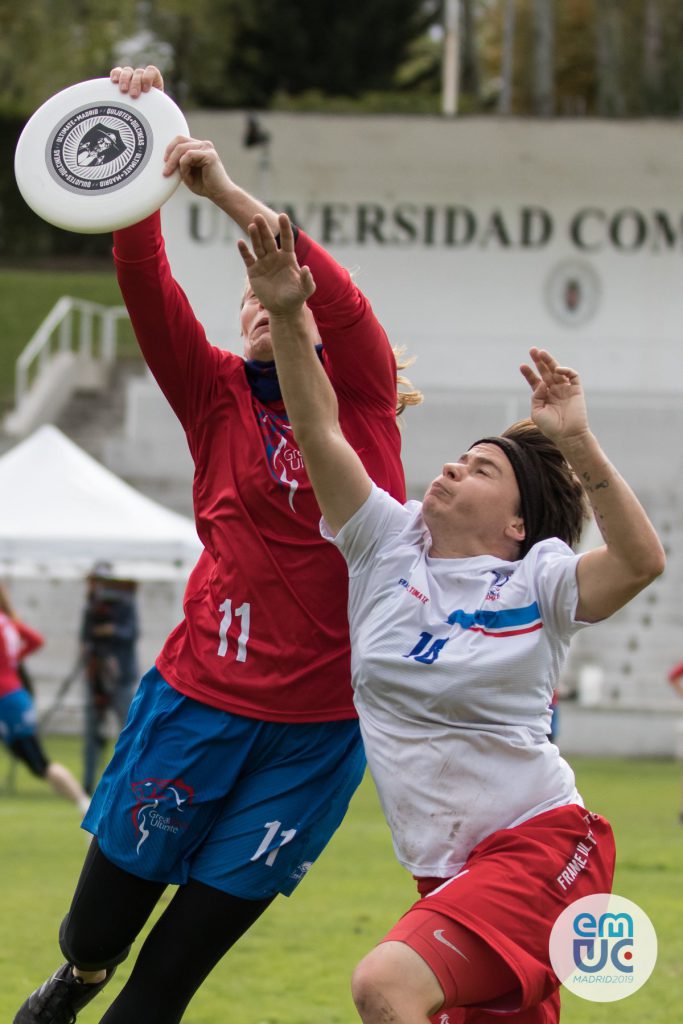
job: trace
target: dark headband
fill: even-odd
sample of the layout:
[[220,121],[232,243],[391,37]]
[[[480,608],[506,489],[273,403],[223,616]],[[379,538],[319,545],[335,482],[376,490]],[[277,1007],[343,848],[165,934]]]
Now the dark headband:
[[493,436],[480,439],[470,446],[470,450],[477,445],[488,444],[497,446],[506,456],[512,467],[517,483],[520,495],[521,516],[524,522],[525,534],[524,540],[520,544],[520,553],[522,558],[538,540],[543,539],[539,534],[544,517],[543,513],[544,503],[544,476],[542,467],[530,450],[511,438],[499,436]]

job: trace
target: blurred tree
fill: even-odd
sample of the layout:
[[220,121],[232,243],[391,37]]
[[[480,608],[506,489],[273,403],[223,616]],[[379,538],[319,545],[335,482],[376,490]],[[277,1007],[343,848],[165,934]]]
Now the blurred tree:
[[27,115],[54,93],[78,81],[108,74],[113,43],[133,26],[135,0],[0,0],[0,115]]
[[478,43],[477,34],[478,29],[477,14],[478,5],[477,0],[461,0],[461,91],[468,96],[476,101],[480,95],[480,81]]
[[[219,93],[209,94],[199,85],[193,90],[204,105],[242,105],[262,107],[277,93],[296,95],[315,89],[332,96],[357,96],[366,91],[395,89],[397,71],[410,56],[412,44],[441,19],[440,3],[433,0],[347,0],[342,5],[336,0],[299,0],[295,3],[284,3],[279,0],[250,0],[233,4],[234,45],[225,52],[223,87]],[[401,88],[408,88],[413,83],[402,81]]]
[[154,62],[164,73],[166,90],[180,103],[203,106],[229,106],[230,85],[226,81],[228,59],[235,45],[235,26],[238,9],[249,5],[249,0],[147,0],[137,2],[137,26],[133,36],[119,44],[117,51],[122,61],[135,65]]
[[561,115],[582,116],[590,113],[608,117],[683,114],[683,3],[679,0],[495,0],[478,0],[486,19],[480,14],[479,47],[483,97],[495,85],[500,113],[547,114],[551,108],[550,97],[554,94],[554,110]]
[[631,114],[681,115],[683,95],[683,6],[679,0],[629,0],[622,11],[625,51],[623,68],[626,111]]
[[557,113],[569,116],[583,116],[596,111],[596,45],[595,0],[572,0],[568,3],[560,3],[557,9],[555,84]]
[[555,0],[533,0],[533,102],[535,114],[546,117],[555,114]]
[[623,0],[597,0],[597,106],[599,115],[608,117],[624,115],[626,107],[624,92],[622,85],[624,48],[623,29]]
[[[169,92],[187,106],[224,107],[308,106],[368,110],[437,110],[441,76],[444,0],[275,0],[21,0],[0,0],[0,116],[26,116],[51,94],[73,82],[106,73],[112,63],[153,61],[163,68]],[[461,0],[461,108],[467,112],[486,111],[497,103],[500,112],[523,114],[679,115],[683,104],[683,1],[673,0]]]
[[499,110],[504,115],[510,114],[512,110],[513,80],[514,74],[514,61],[516,34],[516,0],[502,0],[502,35],[500,60],[501,70],[501,76]]
[[661,90],[662,78],[663,29],[662,6],[660,0],[645,0],[643,43],[643,76],[646,93],[651,100],[656,98]]

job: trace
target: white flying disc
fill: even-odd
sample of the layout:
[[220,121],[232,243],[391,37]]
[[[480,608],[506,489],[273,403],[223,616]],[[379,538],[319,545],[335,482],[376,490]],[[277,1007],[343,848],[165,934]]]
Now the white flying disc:
[[81,82],[58,93],[43,104],[28,121],[19,139],[15,155],[15,175],[20,192],[27,203],[41,218],[58,227],[81,234],[107,232],[135,223],[157,210],[173,193],[180,182],[179,172],[167,177],[162,174],[164,151],[175,135],[188,135],[188,127],[183,113],[167,95],[155,88],[132,100],[106,77]]

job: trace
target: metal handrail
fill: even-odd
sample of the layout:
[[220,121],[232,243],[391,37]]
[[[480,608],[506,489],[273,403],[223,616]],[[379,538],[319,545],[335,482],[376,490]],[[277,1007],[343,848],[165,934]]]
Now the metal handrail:
[[[101,304],[64,295],[57,302],[18,357],[15,368],[15,404],[17,408],[31,386],[31,374],[34,369],[34,381],[40,376],[55,353],[75,351],[81,358],[98,359],[108,365],[114,361],[116,353],[116,331],[118,320],[129,317],[125,307],[108,307]],[[96,341],[99,337],[99,355]],[[78,321],[78,333],[75,328]]]

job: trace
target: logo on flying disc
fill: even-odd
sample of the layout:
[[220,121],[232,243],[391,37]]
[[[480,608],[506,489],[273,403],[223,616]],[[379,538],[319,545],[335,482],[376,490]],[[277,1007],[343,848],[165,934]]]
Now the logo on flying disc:
[[51,176],[63,188],[79,194],[101,194],[121,188],[144,168],[151,152],[152,133],[148,121],[137,112],[123,106],[102,104],[79,108],[69,114],[49,137],[46,148],[46,163]]

